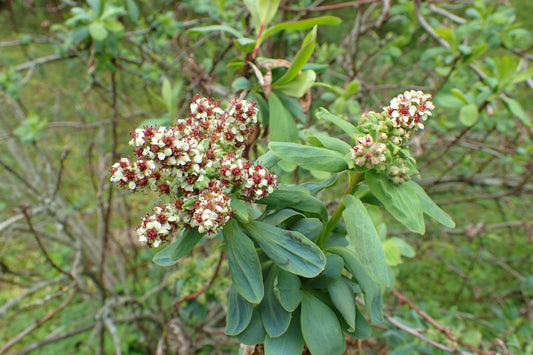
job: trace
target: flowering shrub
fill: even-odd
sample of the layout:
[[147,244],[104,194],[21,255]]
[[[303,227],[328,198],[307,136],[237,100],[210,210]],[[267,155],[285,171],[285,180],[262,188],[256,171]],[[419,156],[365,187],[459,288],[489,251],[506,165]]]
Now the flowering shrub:
[[[222,232],[232,281],[225,332],[246,344],[265,343],[266,354],[301,354],[305,342],[312,354],[342,354],[345,346],[343,333],[360,338],[370,335],[369,323],[356,304],[355,295],[362,292],[370,319],[375,322],[382,321],[382,289],[392,287],[394,279],[389,267],[398,264],[386,258],[376,223],[367,210],[371,206],[383,208],[413,232],[425,233],[424,213],[451,228],[455,224],[425,193],[421,187],[408,179],[416,171],[415,162],[409,152],[408,140],[423,124],[434,108],[429,95],[416,91],[408,91],[391,100],[381,113],[370,112],[363,115],[357,126],[323,109],[317,116],[330,121],[348,133],[352,140],[352,145],[322,133],[308,139],[312,146],[285,142],[270,142],[269,151],[253,163],[244,158],[245,143],[257,125],[255,104],[235,99],[225,111],[211,99],[195,98],[188,118],[179,120],[174,127],[147,127],[133,131],[131,141],[137,160],[122,159],[113,165],[111,180],[130,191],[156,191],[170,202],[155,206],[152,214],[147,214],[138,228],[139,241],[154,248],[168,242],[173,234],[183,231],[176,241],[155,255],[154,262],[166,266],[174,264],[191,250],[204,236]],[[305,169],[334,173],[331,178],[323,182],[294,185],[278,184],[278,177],[267,169],[275,169],[281,159]],[[331,217],[324,202],[314,196],[322,190],[332,186],[340,173],[348,173],[349,184]],[[397,239],[391,239],[387,248],[398,255],[412,256]]]

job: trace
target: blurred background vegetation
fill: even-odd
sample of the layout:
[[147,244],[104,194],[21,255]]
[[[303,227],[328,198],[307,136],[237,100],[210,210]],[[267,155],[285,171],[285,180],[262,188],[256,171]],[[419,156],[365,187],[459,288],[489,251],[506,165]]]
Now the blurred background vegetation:
[[[209,239],[175,267],[161,268],[151,262],[154,251],[139,246],[134,229],[154,196],[126,194],[111,187],[108,170],[112,163],[129,153],[128,132],[145,124],[169,125],[175,117],[187,115],[188,104],[194,95],[209,96],[226,102],[243,91],[258,102],[265,128],[269,122],[264,89],[249,63],[265,74],[265,58],[273,59],[272,73],[283,72],[300,47],[307,31],[286,29],[266,38],[253,57],[255,35],[252,20],[242,1],[228,0],[171,1],[167,0],[0,0],[0,299],[0,354],[153,354],[237,354],[239,343],[224,335],[225,305],[230,279],[220,243]],[[417,181],[457,221],[455,230],[430,225],[424,236],[417,236],[390,222],[388,235],[402,238],[414,248],[409,259],[388,255],[388,262],[397,266],[395,292],[385,291],[386,321],[375,325],[372,337],[356,342],[357,351],[366,354],[439,354],[451,349],[457,353],[533,354],[533,211],[531,103],[533,99],[533,4],[527,0],[416,1],[395,0],[321,1],[282,1],[273,23],[308,19],[328,15],[340,17],[342,24],[318,26],[316,43],[308,68],[316,71],[317,79],[302,102],[286,94],[281,102],[300,132],[326,130],[335,135],[335,128],[315,118],[314,113],[320,106],[354,121],[365,111],[381,109],[392,97],[410,88],[432,93],[437,107],[422,136],[413,141],[420,172]],[[251,158],[265,152],[268,135],[264,131]],[[302,171],[283,178],[303,182],[312,177]]]

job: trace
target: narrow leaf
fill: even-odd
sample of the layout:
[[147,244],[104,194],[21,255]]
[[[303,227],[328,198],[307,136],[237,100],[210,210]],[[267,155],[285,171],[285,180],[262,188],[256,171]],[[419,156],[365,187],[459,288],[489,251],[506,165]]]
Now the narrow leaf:
[[423,210],[419,199],[413,190],[411,189],[409,184],[394,184],[384,175],[371,170],[365,174],[365,179],[371,191],[384,206],[387,211],[396,219],[414,232],[421,234],[425,233],[425,226],[423,216]]
[[272,142],[268,145],[271,151],[282,159],[300,166],[305,169],[332,172],[340,172],[349,168],[342,154],[327,149],[290,143],[278,142]]
[[280,2],[282,0],[258,0],[257,2],[257,6],[258,12],[261,22],[265,25],[267,25],[272,19],[276,13]]
[[153,260],[154,263],[161,266],[169,266],[177,263],[179,259],[190,252],[194,247],[202,238],[205,234],[199,234],[197,230],[193,229],[186,229],[182,234],[176,241],[169,245],[164,249],[154,255]]
[[385,287],[390,287],[387,264],[381,242],[373,223],[366,209],[361,201],[350,195],[343,197],[343,202],[346,207],[342,214],[347,228],[348,235],[351,240],[358,258],[361,263],[366,269],[371,277],[377,282]]
[[284,270],[279,270],[277,280],[274,285],[274,291],[283,308],[289,312],[294,312],[298,305],[299,305],[302,298],[301,283],[300,278],[296,275]]
[[343,118],[333,114],[323,108],[320,108],[320,111],[316,113],[316,117],[320,119],[325,119],[331,122],[343,130],[350,138],[354,139],[358,133],[356,127]]
[[305,95],[314,83],[316,79],[316,73],[312,70],[306,70],[299,74],[291,81],[281,85],[275,85],[274,88],[279,91],[287,95],[299,98]]
[[296,142],[298,139],[298,131],[293,117],[289,110],[284,106],[278,97],[274,92],[271,92],[268,100],[269,106],[270,141],[291,142]]
[[225,334],[230,335],[236,335],[244,331],[248,326],[252,317],[253,309],[253,305],[245,300],[236,290],[235,287],[231,286],[228,298],[228,308],[227,312],[226,321]]
[[274,292],[274,282],[277,276],[279,269],[275,266],[270,268],[265,280],[265,295],[263,300],[259,306],[265,330],[270,337],[277,337],[285,333],[290,323],[291,317],[291,313],[285,310],[280,303]]
[[342,278],[340,278],[328,286],[328,292],[333,303],[344,319],[352,329],[356,329],[356,311],[355,296],[353,291],[350,286],[347,285]]
[[291,22],[286,22],[275,25],[265,30],[259,40],[261,42],[266,38],[278,32],[285,30],[305,30],[313,27],[317,25],[338,25],[343,21],[339,18],[334,16],[323,16],[321,17]]
[[343,353],[345,349],[345,342],[342,330],[336,315],[329,307],[320,300],[308,292],[304,292],[302,300],[301,315],[301,325],[303,337],[310,351],[314,355],[339,355]]
[[195,33],[214,32],[219,31],[228,33],[236,37],[237,38],[243,38],[243,35],[237,30],[227,25],[211,25],[209,26],[195,27],[188,30],[187,32],[190,33],[197,34]]
[[527,116],[520,103],[517,101],[504,95],[501,96],[501,97],[504,103],[507,108],[511,113],[519,118],[522,122],[522,123],[528,127],[532,127],[532,123],[530,118]]
[[418,198],[425,214],[429,215],[441,224],[449,228],[454,228],[455,224],[451,217],[438,206],[426,193],[422,187],[415,182],[411,180],[406,183],[414,192]]
[[237,291],[249,302],[257,304],[263,299],[263,283],[259,259],[253,243],[245,233],[240,228],[238,223],[232,219],[224,226],[223,233],[226,244],[228,259],[228,264],[232,280]]
[[274,86],[286,84],[293,80],[298,74],[302,69],[312,55],[316,43],[317,27],[315,26],[312,31],[307,34],[304,40],[300,49],[293,58],[291,63],[289,67],[285,73],[279,79],[274,82]]
[[293,317],[289,327],[285,333],[279,337],[271,338],[273,337],[266,336],[264,347],[265,355],[287,355],[302,354],[304,342],[300,326],[300,319]]
[[323,253],[317,245],[313,243],[300,233],[292,231],[287,231],[265,223],[251,220],[250,223],[243,226],[247,232],[259,245],[268,256],[281,268],[292,273],[306,277],[313,277],[319,274],[325,268],[326,259]]
[[250,321],[247,328],[244,331],[237,335],[237,339],[242,343],[248,345],[253,345],[264,342],[266,334],[259,310],[259,307],[254,307],[251,320]]

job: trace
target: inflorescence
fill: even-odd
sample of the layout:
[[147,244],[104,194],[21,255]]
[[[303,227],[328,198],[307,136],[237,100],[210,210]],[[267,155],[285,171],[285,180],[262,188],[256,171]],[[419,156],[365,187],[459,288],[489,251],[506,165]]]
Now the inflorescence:
[[217,102],[211,99],[196,97],[190,107],[189,118],[179,119],[175,125],[169,128],[152,126],[134,130],[131,134],[132,138],[129,144],[134,147],[135,161],[125,158],[114,164],[110,170],[112,174],[111,181],[131,191],[157,191],[161,197],[171,202],[157,205],[151,214],[146,215],[137,229],[140,241],[151,247],[157,247],[169,241],[173,233],[184,228],[195,228],[199,233],[216,234],[231,217],[233,213],[231,206],[231,194],[249,202],[263,198],[272,193],[279,183],[277,177],[259,164],[254,164],[242,157],[247,139],[254,133],[257,123],[257,109],[254,103],[243,100],[233,100],[227,110],[222,110]]
[[402,183],[410,179],[410,174],[416,171],[414,158],[410,154],[407,143],[411,137],[411,133],[424,128],[424,124],[434,107],[431,101],[431,95],[418,91],[411,90],[399,95],[391,100],[389,106],[383,108],[381,113],[371,112],[364,114],[357,128],[361,135],[356,138],[356,144],[352,149],[352,156],[357,166],[363,169],[374,169],[387,175],[390,180],[396,184]]

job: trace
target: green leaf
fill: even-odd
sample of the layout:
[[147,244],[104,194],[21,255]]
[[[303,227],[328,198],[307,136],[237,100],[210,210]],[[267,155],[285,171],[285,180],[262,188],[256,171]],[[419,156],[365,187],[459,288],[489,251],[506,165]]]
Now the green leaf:
[[133,22],[137,22],[139,19],[139,9],[135,1],[136,0],[126,0],[126,6],[128,14],[130,18]]
[[389,287],[390,283],[385,256],[380,239],[376,231],[373,223],[366,209],[361,201],[350,195],[346,195],[342,200],[345,206],[345,209],[342,214],[346,225],[347,233],[355,249],[356,256],[372,278],[381,285],[385,287]]
[[188,30],[187,32],[192,34],[203,33],[207,32],[207,33],[220,31],[228,33],[236,37],[237,38],[243,38],[244,36],[237,30],[227,25],[208,25],[210,26],[195,27]]
[[279,337],[274,338],[267,336],[265,340],[264,349],[265,355],[287,355],[302,354],[303,349],[304,345],[304,341],[302,335],[300,324],[300,320],[294,316],[289,327],[285,333]]
[[310,293],[304,291],[302,300],[301,313],[301,325],[303,337],[310,351],[314,355],[339,355],[343,353],[345,349],[345,341],[342,330],[336,315],[332,309]]
[[270,141],[292,142],[296,142],[298,139],[298,131],[295,122],[291,113],[282,103],[278,97],[274,92],[271,92],[268,100],[270,117],[269,115],[270,134]]
[[265,30],[259,40],[260,43],[266,38],[278,32],[285,30],[305,30],[313,27],[317,25],[338,25],[343,21],[339,18],[334,16],[323,16],[321,17],[291,22],[286,22],[275,25]]
[[173,117],[175,112],[174,108],[177,106],[173,103],[175,102],[173,94],[172,86],[170,82],[167,78],[164,78],[162,85],[161,94],[162,92],[162,100],[170,116]]
[[513,79],[513,84],[515,84],[529,79],[533,77],[533,67],[532,67],[520,72],[515,75]]
[[224,226],[223,233],[226,244],[228,259],[228,263],[232,280],[237,290],[248,302],[258,304],[263,299],[263,283],[259,258],[253,243],[245,233],[240,228],[238,223],[232,219]]
[[258,0],[257,3],[257,8],[260,20],[263,25],[270,23],[277,11],[279,4],[281,0]]
[[478,109],[476,104],[472,103],[464,106],[460,109],[459,117],[461,122],[462,123],[466,126],[469,127],[473,125],[477,122],[478,118]]
[[334,186],[336,183],[337,177],[336,173],[335,175],[333,175],[328,179],[317,183],[313,182],[307,182],[300,185],[300,186],[304,187],[309,191],[312,196],[316,196],[318,193],[324,189]]
[[87,0],[87,3],[93,12],[93,16],[95,19],[100,17],[102,13],[104,6],[105,1],[95,0]]
[[312,31],[308,33],[304,39],[301,47],[294,57],[289,67],[285,73],[277,80],[272,84],[275,86],[286,84],[293,80],[297,76],[309,59],[313,53],[316,42],[317,27],[315,26]]
[[348,169],[348,166],[342,154],[328,149],[301,145],[293,143],[277,142],[271,142],[269,145],[270,150],[277,156],[286,161],[296,164],[304,169],[332,172],[340,172]]
[[294,312],[297,307],[300,303],[302,298],[301,283],[300,278],[296,275],[287,271],[283,270],[279,270],[277,280],[274,284],[274,291],[280,303],[285,310],[289,312]]
[[390,237],[392,238],[388,238],[388,241],[395,243],[401,255],[406,257],[411,258],[415,257],[416,253],[415,249],[403,239],[396,237]]
[[300,233],[292,231],[287,231],[265,223],[252,220],[244,226],[247,232],[259,245],[270,258],[275,263],[281,268],[292,273],[306,277],[314,277],[320,273],[325,267],[326,260],[325,256],[318,246],[317,246]]
[[247,223],[249,219],[248,212],[248,208],[246,203],[233,195],[231,195],[231,207],[232,209],[235,213],[235,217],[240,221],[244,223]]
[[228,300],[228,306],[226,320],[225,334],[230,335],[236,335],[244,331],[248,326],[252,317],[253,309],[253,305],[245,300],[236,290],[234,286],[232,286],[229,293]]
[[285,310],[280,303],[274,292],[274,282],[278,274],[278,267],[272,265],[267,275],[265,281],[265,295],[263,300],[259,306],[265,330],[270,337],[277,337],[285,333],[290,323],[291,317],[291,313]]
[[94,22],[89,25],[89,32],[94,41],[102,41],[107,37],[108,33],[108,32],[102,22]]
[[320,108],[320,111],[316,113],[316,117],[320,119],[325,119],[331,122],[340,128],[341,128],[353,141],[358,134],[356,127],[343,118],[333,114],[328,111],[324,108]]
[[344,319],[353,330],[356,326],[356,306],[354,293],[351,287],[341,278],[331,283],[328,287],[328,292],[333,303]]
[[264,222],[265,222],[272,225],[278,225],[286,221],[292,217],[297,216],[303,217],[305,216],[301,213],[292,209],[283,209],[265,217]]
[[296,76],[294,79],[287,83],[280,85],[275,85],[274,88],[279,91],[287,95],[299,98],[305,95],[307,91],[311,88],[316,79],[316,73],[312,70],[306,70]]
[[251,320],[250,321],[247,328],[244,331],[237,335],[237,339],[242,343],[248,345],[253,345],[264,342],[266,334],[260,314],[259,307],[254,307]]
[[189,253],[194,247],[202,238],[205,234],[201,234],[195,229],[186,229],[176,241],[166,247],[158,253],[154,255],[153,260],[154,263],[161,266],[168,266],[176,264],[179,260],[182,257]]
[[532,123],[531,120],[526,114],[519,102],[515,100],[504,95],[501,96],[501,97],[505,105],[509,111],[520,119],[522,123],[528,127],[532,127]]
[[332,150],[338,152],[344,156],[349,153],[352,147],[348,144],[341,140],[337,138],[331,137],[324,133],[314,133],[311,137],[310,141],[314,140],[318,141],[321,145],[327,149]]
[[265,204],[272,208],[282,208],[301,201],[306,197],[309,196],[309,191],[303,187],[299,186],[282,184],[267,197],[256,202],[260,204]]
[[382,309],[383,305],[383,298],[380,285],[371,278],[366,269],[360,262],[354,252],[344,247],[333,246],[327,248],[326,251],[341,256],[344,262],[346,268],[356,279],[363,292],[365,300],[365,304],[370,313],[371,319],[375,322],[379,322],[383,321]]
[[396,243],[395,243],[389,239],[387,239],[382,243],[382,247],[385,255],[386,264],[390,266],[396,266],[402,263],[400,250]]
[[424,213],[435,219],[439,223],[449,228],[454,228],[455,224],[448,214],[441,209],[426,193],[423,188],[413,181],[412,180],[405,183],[409,186],[409,188],[415,193],[418,198],[423,209]]
[[412,231],[421,234],[425,233],[425,226],[423,216],[423,210],[419,199],[413,190],[411,189],[409,184],[394,184],[384,175],[371,170],[365,173],[365,179],[371,191],[384,206],[387,211],[396,219]]
[[345,330],[346,333],[351,336],[356,338],[361,339],[367,338],[371,336],[371,327],[368,321],[364,316],[359,307],[356,307],[356,324],[355,331]]
[[275,155],[270,151],[268,151],[268,152],[259,157],[255,162],[265,168],[269,169],[271,168],[278,163],[281,159]]
[[287,206],[299,211],[315,216],[319,217],[324,223],[327,222],[328,216],[328,212],[326,207],[323,202],[319,199],[315,197],[311,196],[306,196],[301,201],[293,203],[288,204]]
[[302,234],[314,242],[318,236],[322,232],[323,226],[322,222],[316,218],[301,218],[292,225],[290,229],[298,232]]

